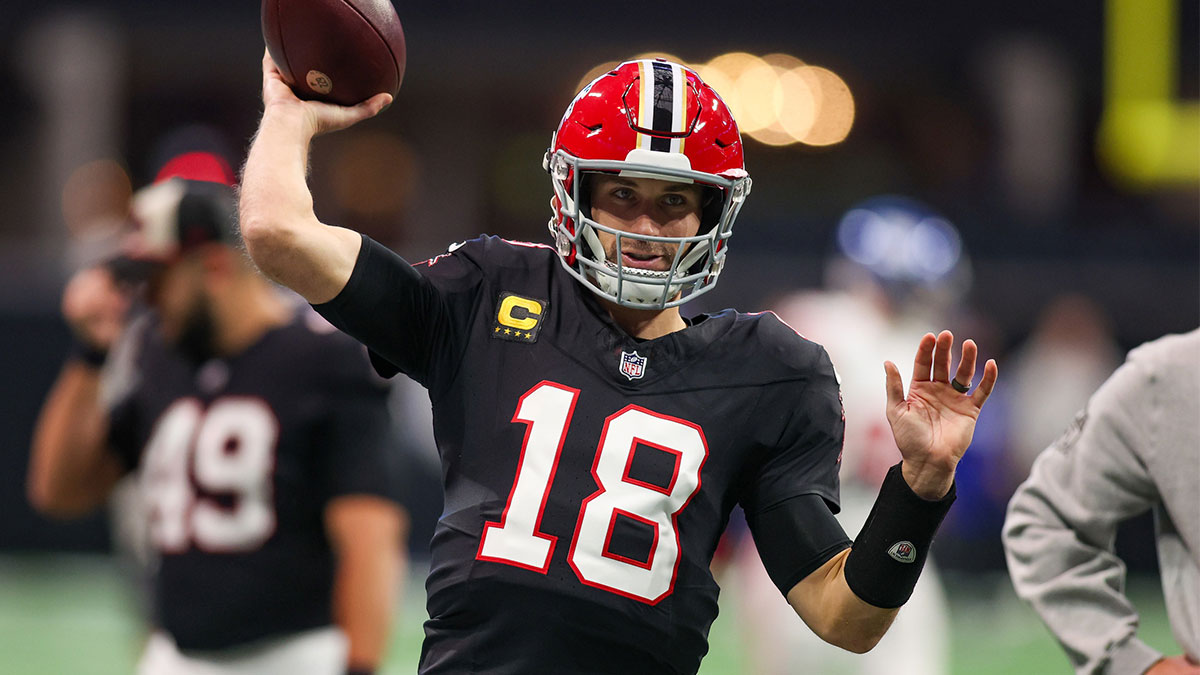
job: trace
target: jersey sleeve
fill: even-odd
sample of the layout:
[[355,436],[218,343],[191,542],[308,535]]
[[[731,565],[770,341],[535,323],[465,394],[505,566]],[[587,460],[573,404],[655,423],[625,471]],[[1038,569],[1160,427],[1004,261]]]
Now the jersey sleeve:
[[774,584],[785,595],[797,584],[840,552],[851,546],[851,542],[825,500],[816,494],[804,494],[786,500],[774,506],[747,516],[747,521],[765,569]]
[[763,427],[774,433],[779,429],[777,438],[763,440],[768,445],[766,456],[742,498],[742,505],[749,516],[800,495],[815,494],[823,498],[835,514],[839,509],[839,473],[845,425],[839,385],[831,362],[824,349],[813,343],[806,343],[805,355],[796,376],[788,381],[768,385],[759,406],[764,412]]
[[319,475],[324,476],[324,492],[327,499],[348,495],[374,495],[398,502],[402,501],[402,475],[396,430],[388,408],[386,383],[372,373],[363,348],[341,336],[337,344],[328,350],[326,381],[323,391],[327,392],[326,413],[314,439],[318,454]]
[[372,365],[386,378],[402,371],[428,388],[434,372],[452,377],[465,344],[483,276],[479,268],[466,256],[451,252],[416,266],[411,265],[394,252],[364,235],[355,267],[344,289],[332,300],[313,308],[331,323],[370,348]]
[[850,545],[850,539],[834,516],[839,508],[839,471],[844,432],[844,418],[838,380],[825,349],[796,335],[780,322],[769,324],[763,357],[779,361],[781,369],[791,374],[785,380],[767,385],[757,408],[764,417],[757,426],[770,437],[759,438],[766,447],[766,455],[741,500],[757,550],[769,575],[781,593],[786,595],[793,586]]

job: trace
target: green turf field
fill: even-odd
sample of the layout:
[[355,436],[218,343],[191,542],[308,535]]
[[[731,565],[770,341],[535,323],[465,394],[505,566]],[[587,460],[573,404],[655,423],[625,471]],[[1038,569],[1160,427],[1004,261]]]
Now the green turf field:
[[[111,559],[101,556],[0,555],[0,673],[18,675],[128,675],[138,655],[142,631],[136,597]],[[950,576],[946,587],[952,610],[952,673],[975,675],[1035,675],[1070,672],[1066,660],[1032,610],[1017,600],[1005,578],[994,575],[965,582]],[[414,673],[420,646],[423,594],[422,580],[416,575],[410,581],[394,636],[384,674]],[[723,610],[712,630],[710,652],[701,671],[705,675],[740,675],[746,671],[735,630],[737,616],[727,597],[722,598]],[[1143,614],[1142,639],[1169,653],[1178,653],[1167,624],[1161,591],[1155,579],[1132,579],[1129,593]]]

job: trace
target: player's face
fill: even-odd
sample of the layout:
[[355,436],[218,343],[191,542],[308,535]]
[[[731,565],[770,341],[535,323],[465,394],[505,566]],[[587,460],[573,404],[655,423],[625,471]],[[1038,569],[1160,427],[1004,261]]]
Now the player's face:
[[157,312],[161,331],[167,343],[190,352],[196,352],[196,357],[206,357],[211,345],[211,314],[205,290],[204,271],[198,256],[184,256],[184,258],[165,267],[152,285],[150,291],[150,301]]
[[[619,231],[642,235],[670,237],[687,237],[696,235],[699,231],[703,192],[701,186],[648,178],[632,178],[601,174],[593,177],[591,184],[591,206],[592,218],[601,224]],[[670,269],[678,247],[676,243],[623,239],[621,252],[617,252],[616,235],[598,230],[597,235],[602,243],[608,260],[628,267],[664,271]]]

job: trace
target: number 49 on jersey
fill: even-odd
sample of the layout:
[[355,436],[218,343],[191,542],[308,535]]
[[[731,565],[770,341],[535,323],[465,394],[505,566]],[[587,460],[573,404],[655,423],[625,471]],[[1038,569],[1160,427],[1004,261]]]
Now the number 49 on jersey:
[[[212,552],[236,552],[256,549],[271,536],[275,527],[272,486],[278,423],[272,410],[259,398],[229,397],[216,400],[207,409],[195,398],[178,399],[161,415],[147,444],[141,482],[148,505],[150,537],[159,552],[182,553],[192,544]],[[229,495],[231,505],[216,501],[207,495]]]

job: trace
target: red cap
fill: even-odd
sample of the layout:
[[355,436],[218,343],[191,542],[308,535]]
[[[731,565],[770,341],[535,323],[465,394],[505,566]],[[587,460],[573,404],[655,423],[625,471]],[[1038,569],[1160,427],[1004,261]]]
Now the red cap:
[[165,163],[156,176],[154,182],[158,183],[176,177],[192,180],[220,183],[229,186],[233,186],[237,183],[233,170],[225,159],[219,156],[208,152],[196,151],[175,156]]

